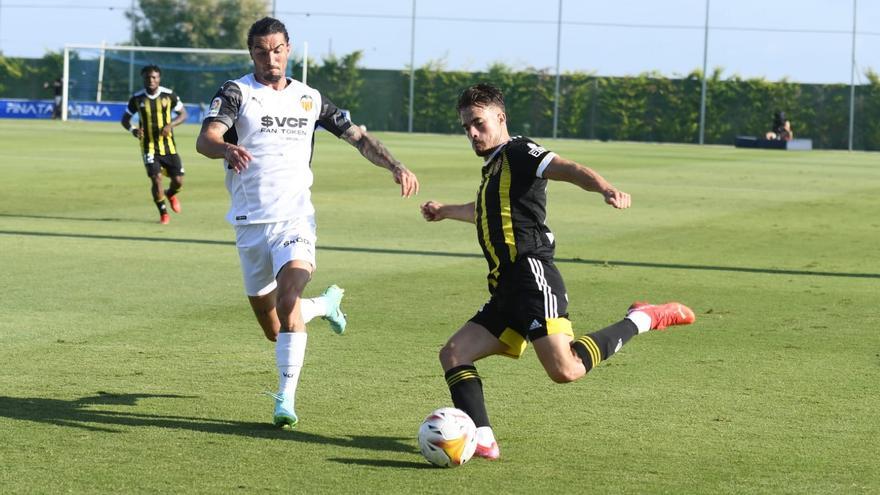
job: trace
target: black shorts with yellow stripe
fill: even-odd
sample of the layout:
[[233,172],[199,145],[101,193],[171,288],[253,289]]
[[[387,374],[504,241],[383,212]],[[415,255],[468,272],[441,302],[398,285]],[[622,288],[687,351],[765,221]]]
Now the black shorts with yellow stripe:
[[551,334],[562,333],[573,336],[572,326],[567,317],[567,294],[562,277],[552,261],[523,257],[502,271],[498,286],[490,300],[469,320],[484,327],[493,335],[509,347],[505,355],[516,358],[521,356],[529,342]]
[[148,177],[153,177],[162,173],[166,176],[171,177],[183,176],[185,173],[180,156],[176,154],[157,155],[149,153],[143,155],[144,164],[146,171]]

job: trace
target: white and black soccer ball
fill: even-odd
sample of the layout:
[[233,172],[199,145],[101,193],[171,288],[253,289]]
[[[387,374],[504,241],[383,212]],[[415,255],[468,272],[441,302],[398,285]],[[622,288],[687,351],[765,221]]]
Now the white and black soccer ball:
[[475,424],[465,412],[453,407],[445,407],[437,409],[427,416],[419,428],[418,437],[419,446],[422,454],[429,463],[440,467],[455,467],[465,463],[473,456],[477,444]]

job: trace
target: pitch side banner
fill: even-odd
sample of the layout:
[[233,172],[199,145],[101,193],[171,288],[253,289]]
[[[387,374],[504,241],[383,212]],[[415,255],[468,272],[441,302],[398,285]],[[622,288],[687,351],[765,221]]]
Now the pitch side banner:
[[[68,119],[96,121],[110,121],[119,122],[124,114],[127,103],[110,102],[106,103],[74,101],[68,103]],[[5,99],[0,98],[0,118],[31,119],[51,119],[53,104],[52,100],[39,100]],[[202,110],[199,105],[185,105],[188,114],[187,123],[200,123],[202,119]]]

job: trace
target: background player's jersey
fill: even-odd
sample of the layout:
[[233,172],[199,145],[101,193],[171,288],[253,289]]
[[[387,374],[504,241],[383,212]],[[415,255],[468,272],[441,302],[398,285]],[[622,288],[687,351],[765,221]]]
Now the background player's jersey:
[[489,266],[488,280],[490,292],[494,292],[503,270],[519,258],[525,256],[547,260],[553,259],[555,244],[553,235],[545,224],[546,212],[546,190],[547,180],[542,177],[544,171],[556,154],[548,151],[527,138],[517,136],[499,147],[486,161],[482,169],[482,179],[475,204],[475,220],[478,240]]
[[177,153],[173,132],[166,137],[161,135],[161,129],[173,120],[172,112],[181,112],[184,106],[181,100],[171,89],[160,86],[154,95],[150,95],[143,89],[133,94],[128,103],[126,113],[130,116],[138,112],[139,117],[139,126],[143,131],[143,136],[141,140],[142,150],[145,155],[158,155],[163,156]]
[[258,82],[250,74],[237,80],[226,82],[213,99],[205,122],[218,121],[230,126],[224,137],[225,141],[245,147],[254,156],[246,170],[236,173],[227,167],[226,183],[231,199],[231,206],[226,218],[229,222],[238,225],[273,222],[311,215],[315,212],[310,199],[310,187],[314,178],[310,167],[313,149],[315,127],[319,124],[338,137],[352,125],[340,110],[316,90],[290,78],[286,87],[279,91]]

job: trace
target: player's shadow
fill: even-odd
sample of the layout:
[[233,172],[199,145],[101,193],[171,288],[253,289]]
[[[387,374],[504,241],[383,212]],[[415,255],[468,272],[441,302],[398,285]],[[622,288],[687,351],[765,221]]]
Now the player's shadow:
[[138,400],[158,398],[169,399],[194,399],[198,397],[167,394],[116,394],[99,391],[96,395],[70,400],[0,396],[0,416],[16,420],[55,425],[115,434],[125,432],[121,427],[152,427],[199,432],[311,443],[378,451],[417,453],[413,447],[403,442],[404,438],[360,435],[333,437],[298,430],[283,431],[267,423],[262,423],[169,415],[139,413],[135,411],[108,410],[99,406],[137,406]]
[[74,216],[42,215],[33,215],[0,213],[0,217],[14,218],[37,219],[63,220],[68,221],[106,222],[128,222],[143,223],[135,220],[123,218],[109,218],[107,217],[101,218]]
[[327,460],[343,464],[364,466],[371,467],[388,467],[398,469],[404,468],[409,469],[437,469],[437,468],[425,462],[388,460],[374,459],[350,458],[330,458]]

